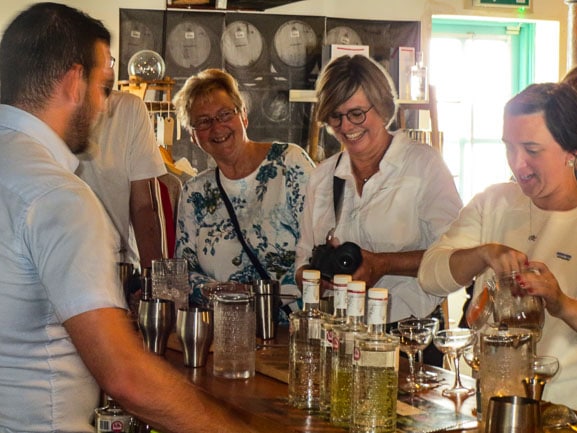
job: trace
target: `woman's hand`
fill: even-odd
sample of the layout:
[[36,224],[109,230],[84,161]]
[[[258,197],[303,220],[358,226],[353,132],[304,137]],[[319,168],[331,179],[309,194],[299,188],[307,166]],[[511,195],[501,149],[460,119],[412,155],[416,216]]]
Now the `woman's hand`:
[[528,264],[532,269],[536,269],[539,272],[525,272],[517,279],[518,283],[529,295],[540,296],[544,301],[546,309],[551,315],[564,321],[575,330],[577,331],[577,300],[568,296],[562,291],[556,278],[550,271],[546,265],[540,262],[533,261]]
[[519,271],[527,266],[528,260],[525,254],[517,250],[501,244],[495,243],[489,243],[472,248],[456,250],[452,253],[449,263],[452,275],[456,282],[464,286],[470,284],[474,277],[485,271],[488,268],[493,269],[496,274],[505,273],[509,273],[513,271]]
[[502,244],[494,243],[489,243],[479,247],[479,253],[486,265],[494,270],[496,274],[505,273],[510,273],[514,271],[520,272],[529,265],[527,255],[522,252]]
[[523,272],[518,275],[517,280],[520,287],[525,290],[527,294],[541,297],[544,301],[547,309],[551,315],[556,316],[561,312],[566,296],[560,288],[557,280],[544,263],[538,262],[529,262],[529,268],[536,270],[536,272]]

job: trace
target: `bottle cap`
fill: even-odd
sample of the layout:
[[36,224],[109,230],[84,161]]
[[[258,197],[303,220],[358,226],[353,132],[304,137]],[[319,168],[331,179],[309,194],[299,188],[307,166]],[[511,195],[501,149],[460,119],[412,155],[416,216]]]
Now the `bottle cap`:
[[338,285],[345,285],[352,281],[352,277],[351,275],[343,274],[335,274],[333,277],[333,284]]
[[370,288],[368,291],[368,295],[369,299],[373,299],[388,300],[388,289],[384,288]]
[[348,292],[359,293],[365,293],[366,291],[366,283],[363,281],[350,281],[347,285],[347,290]]
[[309,269],[307,270],[303,270],[303,279],[310,279],[314,280],[316,279],[320,279],[321,276],[320,271],[313,269]]

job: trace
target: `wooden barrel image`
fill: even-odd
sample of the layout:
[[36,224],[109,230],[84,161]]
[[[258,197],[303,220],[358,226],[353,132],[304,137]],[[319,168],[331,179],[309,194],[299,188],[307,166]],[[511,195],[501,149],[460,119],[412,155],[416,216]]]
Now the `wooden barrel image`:
[[333,28],[328,31],[325,40],[325,45],[331,45],[335,44],[340,45],[363,45],[362,39],[357,32],[353,29],[347,26],[338,26]]
[[311,61],[311,57],[318,49],[319,42],[316,34],[310,25],[302,21],[296,20],[292,20],[281,25],[275,34],[274,41],[274,49],[280,60],[289,67],[298,68],[304,67]]
[[265,92],[260,99],[261,109],[264,123],[284,124],[291,123],[285,126],[298,126],[302,124],[303,118],[303,104],[295,103],[290,103],[289,98],[289,91],[280,89],[276,90],[272,89]]
[[[160,50],[160,43],[158,43],[152,30],[145,24],[136,20],[124,20],[121,24],[121,35],[120,48],[121,56],[120,63],[126,68],[131,57],[136,53],[143,50],[151,50],[156,51]],[[128,70],[120,70],[120,77],[128,77]]]
[[167,51],[170,57],[175,64],[182,68],[189,69],[201,69],[211,55],[213,48],[210,35],[207,29],[199,23],[192,21],[186,21],[176,25],[170,32],[167,38]]
[[246,21],[240,20],[232,22],[226,26],[221,38],[221,48],[225,61],[227,69],[237,78],[244,78],[257,76],[267,73],[268,64],[265,53],[265,42],[261,33],[255,25]]

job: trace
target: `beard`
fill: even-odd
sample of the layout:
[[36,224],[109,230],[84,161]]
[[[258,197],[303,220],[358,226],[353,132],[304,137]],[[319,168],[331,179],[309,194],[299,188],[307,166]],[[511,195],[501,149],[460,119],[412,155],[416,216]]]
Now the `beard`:
[[93,105],[87,91],[87,93],[82,104],[73,115],[68,126],[67,132],[65,137],[65,141],[73,154],[77,154],[85,152],[89,147],[90,143],[89,139],[91,131],[94,114]]

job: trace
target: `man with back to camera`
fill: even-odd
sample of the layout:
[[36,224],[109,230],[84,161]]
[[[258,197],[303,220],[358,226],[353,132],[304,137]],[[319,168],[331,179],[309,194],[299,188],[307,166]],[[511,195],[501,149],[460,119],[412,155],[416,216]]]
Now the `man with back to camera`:
[[75,154],[85,150],[92,121],[103,107],[105,78],[111,65],[109,33],[101,23],[72,8],[52,3],[41,3],[32,6],[14,19],[4,33],[0,46],[0,152],[0,328],[0,432],[93,432],[91,421],[101,388],[133,415],[163,432],[250,432],[250,428],[229,415],[212,400],[204,395],[159,357],[144,351],[141,340],[128,321],[126,307],[116,274],[112,247],[112,230],[101,204],[87,185],[73,174],[78,164]]

